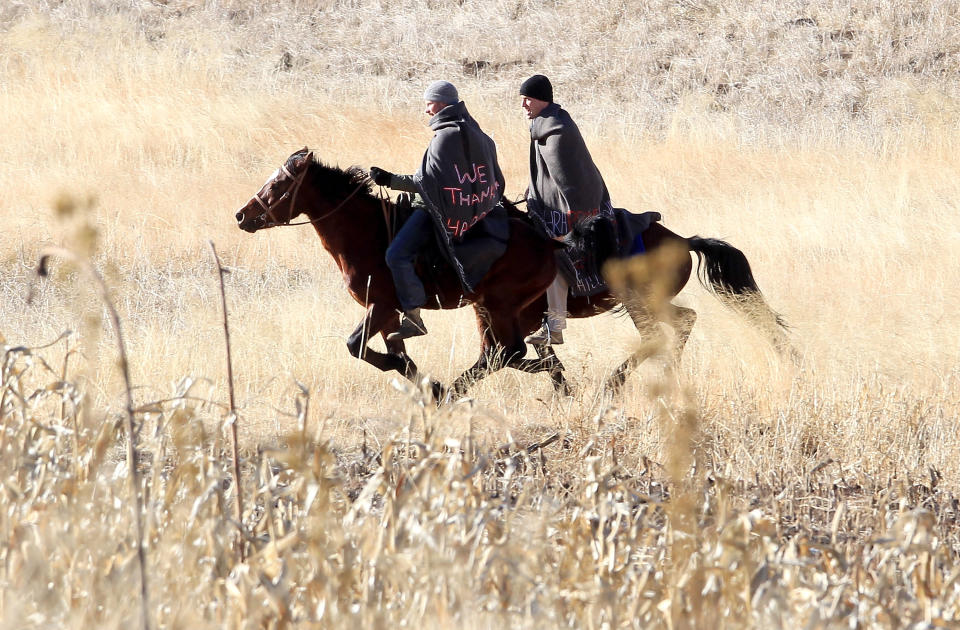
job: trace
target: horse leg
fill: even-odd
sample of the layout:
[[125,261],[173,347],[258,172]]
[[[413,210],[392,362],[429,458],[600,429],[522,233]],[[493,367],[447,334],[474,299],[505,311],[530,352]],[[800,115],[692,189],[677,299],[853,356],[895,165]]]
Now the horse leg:
[[445,389],[441,383],[435,379],[426,375],[421,375],[413,360],[406,354],[404,341],[402,339],[391,341],[385,339],[390,332],[384,331],[382,333],[387,350],[392,354],[399,356],[405,363],[405,368],[403,374],[407,379],[417,384],[423,379],[427,381],[435,401],[442,401],[445,395]]
[[566,379],[564,373],[564,366],[557,356],[552,346],[548,345],[539,345],[533,347],[542,361],[549,366],[549,373],[555,392],[559,393],[564,396],[572,396],[574,392]]
[[572,390],[563,373],[564,367],[551,346],[547,345],[533,345],[539,359],[532,359],[518,358],[515,353],[507,353],[501,344],[493,342],[485,346],[480,357],[473,366],[460,375],[452,386],[452,390],[458,397],[464,395],[468,387],[490,374],[504,367],[509,367],[528,373],[549,372],[555,391],[565,396],[572,396]]
[[529,373],[548,372],[550,376],[555,392],[565,396],[572,396],[572,389],[564,375],[564,366],[555,353],[551,345],[532,344],[538,356],[537,360],[527,359],[516,359],[508,366]]
[[499,311],[492,310],[485,305],[475,304],[474,306],[482,342],[481,355],[475,363],[454,380],[452,391],[456,397],[462,396],[469,387],[490,374],[507,366],[523,366],[527,360],[522,358],[526,351],[526,346],[522,341],[518,319],[515,314],[509,313],[505,315]]
[[644,359],[638,359],[636,354],[634,354],[621,364],[605,382],[604,389],[608,390],[614,393],[618,393],[625,384],[626,376]]
[[606,381],[605,388],[614,392],[618,392],[624,384],[628,374],[645,360],[663,351],[666,341],[665,335],[659,325],[659,321],[650,311],[641,299],[628,299],[623,302],[635,325],[641,337],[641,345],[627,360],[622,363]]
[[672,304],[668,305],[669,313],[668,311],[669,322],[676,332],[676,340],[674,346],[674,356],[676,364],[680,364],[682,352],[695,324],[697,317],[697,313],[692,309]]
[[[535,360],[517,359],[509,366],[530,373],[549,372],[554,391],[566,396],[572,395],[572,389],[565,378],[563,365],[550,345],[532,344],[539,358]],[[520,332],[524,335],[535,332],[542,323],[545,306],[545,297],[541,297],[538,301],[522,310],[519,315]]]
[[550,346],[534,346],[540,358],[536,359],[517,358],[516,353],[507,353],[504,346],[495,343],[485,347],[480,358],[473,366],[460,375],[453,385],[453,389],[458,396],[463,395],[468,387],[490,374],[504,367],[510,367],[526,373],[549,372],[556,391],[566,396],[572,395],[572,389],[567,382],[563,374],[563,365]]
[[450,387],[450,394],[453,399],[462,397],[470,386],[474,384],[486,376],[493,371],[490,366],[489,355],[488,349],[485,348],[478,359],[473,365],[458,376]]
[[404,375],[407,368],[407,361],[397,354],[393,353],[382,353],[367,347],[370,337],[380,333],[389,316],[397,316],[378,308],[376,304],[370,304],[364,317],[347,340],[347,346],[350,354],[356,358],[364,360],[382,371],[389,371],[394,370]]
[[[375,304],[370,304],[364,318],[347,340],[347,346],[352,356],[363,360],[384,372],[396,371],[412,382],[417,383],[418,369],[414,362],[406,353],[403,341],[391,342],[386,341],[387,335],[399,328],[399,319],[397,313],[391,309],[380,308]],[[388,353],[382,353],[368,347],[369,338],[380,333],[385,341]],[[443,389],[440,383],[431,379],[429,384],[438,401],[443,396]]]

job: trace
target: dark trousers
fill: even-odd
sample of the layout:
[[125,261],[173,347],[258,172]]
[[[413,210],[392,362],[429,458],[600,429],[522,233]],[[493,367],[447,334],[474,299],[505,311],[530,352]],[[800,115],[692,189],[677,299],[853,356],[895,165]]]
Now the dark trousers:
[[396,235],[386,252],[386,262],[392,274],[398,299],[403,310],[409,311],[419,307],[426,303],[426,296],[423,284],[415,272],[414,263],[416,256],[429,242],[433,237],[433,228],[431,219],[425,210],[419,209],[414,211]]

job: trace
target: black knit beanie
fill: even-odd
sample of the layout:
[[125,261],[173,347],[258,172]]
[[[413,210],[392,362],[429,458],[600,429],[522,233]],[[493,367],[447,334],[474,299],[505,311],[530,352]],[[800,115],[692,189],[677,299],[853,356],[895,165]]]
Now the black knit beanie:
[[552,86],[548,78],[543,75],[538,74],[532,76],[523,82],[519,91],[520,95],[551,103],[553,102],[553,91]]

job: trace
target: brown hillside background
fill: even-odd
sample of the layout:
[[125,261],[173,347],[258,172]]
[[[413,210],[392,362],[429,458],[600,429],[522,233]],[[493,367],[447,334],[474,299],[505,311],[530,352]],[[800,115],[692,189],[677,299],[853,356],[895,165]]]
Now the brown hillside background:
[[[960,340],[960,2],[502,0],[184,1],[5,1],[0,6],[0,338],[3,352],[0,520],[0,627],[137,627],[144,602],[151,627],[859,627],[958,623]],[[754,330],[692,280],[676,301],[700,315],[677,371],[653,361],[630,377],[621,396],[604,395],[602,381],[640,341],[629,322],[609,315],[572,321],[558,352],[576,389],[573,397],[555,397],[546,376],[503,371],[470,390],[470,400],[436,410],[413,388],[350,357],[344,342],[364,312],[345,292],[335,265],[308,226],[243,234],[232,216],[291,153],[307,145],[326,163],[413,173],[430,138],[420,96],[430,80],[449,79],[498,147],[511,199],[525,191],[529,135],[516,90],[534,72],[550,76],[557,100],[577,119],[618,207],[659,211],[671,231],[727,239],[746,254],[768,302],[787,319],[799,362],[784,359]],[[141,595],[122,423],[125,402],[114,330],[88,273],[58,257],[43,282],[33,275],[41,251],[51,245],[75,251],[105,278],[126,341],[142,471],[148,600]],[[425,313],[430,335],[407,344],[420,367],[447,383],[475,360],[480,345],[471,309]],[[231,515],[236,496],[223,421],[228,388],[219,286],[210,241],[225,264],[245,502],[243,546]],[[528,455],[522,449],[556,433],[562,438]]]

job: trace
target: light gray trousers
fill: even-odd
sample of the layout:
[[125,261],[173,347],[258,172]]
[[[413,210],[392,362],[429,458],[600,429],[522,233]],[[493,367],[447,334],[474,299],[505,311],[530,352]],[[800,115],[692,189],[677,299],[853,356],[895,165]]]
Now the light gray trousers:
[[568,290],[569,286],[562,274],[558,272],[553,281],[546,291],[546,295],[548,304],[547,317],[548,328],[552,331],[558,331],[566,328],[567,308]]

